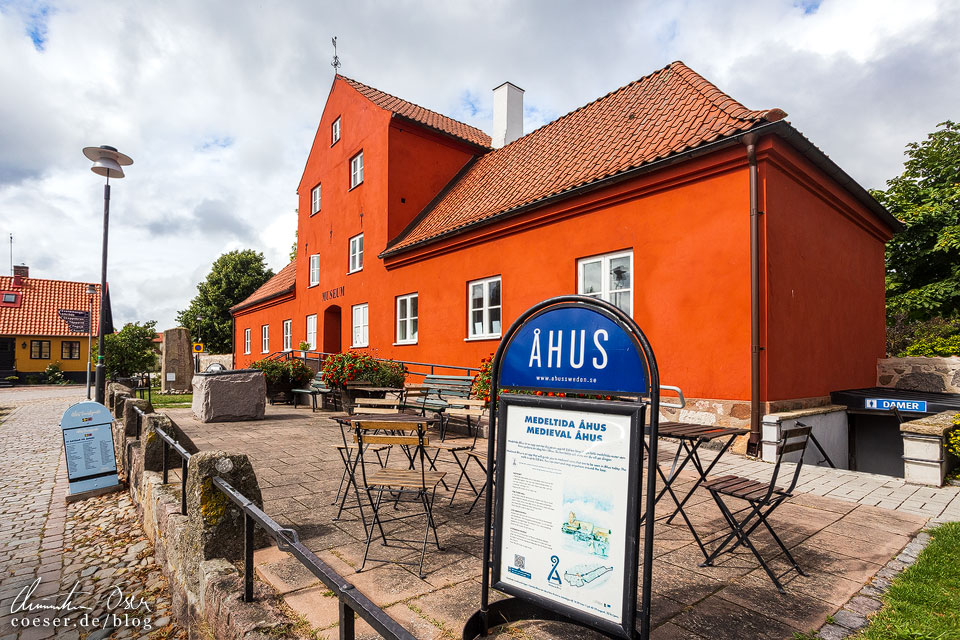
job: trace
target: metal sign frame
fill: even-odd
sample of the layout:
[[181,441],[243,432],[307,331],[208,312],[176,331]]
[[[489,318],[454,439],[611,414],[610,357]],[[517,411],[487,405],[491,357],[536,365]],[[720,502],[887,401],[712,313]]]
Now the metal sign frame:
[[[71,495],[99,490],[119,485],[113,434],[113,416],[104,405],[89,400],[71,406],[64,413],[60,423],[68,476],[68,484]],[[74,466],[70,461],[71,451],[88,439],[77,440],[69,437],[82,431],[89,432],[90,442],[99,442],[101,459],[107,458],[108,467],[93,473],[83,475],[74,475]],[[103,446],[109,444],[109,455],[105,456]],[[106,434],[99,433],[106,430]]]
[[[645,393],[639,393],[633,402],[609,402],[571,398],[502,394],[496,411],[491,411],[489,423],[481,607],[465,624],[462,636],[465,640],[486,636],[492,627],[521,620],[557,620],[596,630],[609,638],[649,638],[654,517],[644,517],[644,542],[642,560],[641,604],[638,611],[636,600],[638,579],[640,495],[646,504],[642,514],[653,515],[655,502],[657,447],[648,447],[647,487],[643,487],[641,467],[645,433],[645,413],[650,410],[649,428],[646,434],[655,443],[658,433],[659,399],[659,375],[652,347],[639,326],[619,308],[605,301],[581,295],[567,295],[544,300],[521,314],[504,335],[493,360],[490,385],[492,399],[497,399],[503,360],[519,331],[531,321],[554,310],[575,307],[591,309],[611,320],[633,341],[645,364]],[[503,421],[508,407],[516,405],[581,410],[631,416],[631,433],[628,476],[628,506],[624,572],[621,625],[503,583],[500,574],[502,531],[504,471],[493,461],[503,458],[507,428],[498,431],[498,416]],[[600,390],[572,386],[565,390],[550,388],[546,391],[591,395],[603,394]],[[490,603],[490,587],[515,596]],[[537,391],[537,387],[510,387],[514,390]]]

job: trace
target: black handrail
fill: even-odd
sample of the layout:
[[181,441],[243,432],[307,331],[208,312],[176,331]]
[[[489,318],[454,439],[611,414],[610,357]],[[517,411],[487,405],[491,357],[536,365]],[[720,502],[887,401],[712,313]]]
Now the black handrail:
[[[459,365],[453,365],[389,359],[385,358],[373,358],[382,362],[395,362],[404,365],[407,369],[407,373],[418,376],[435,375],[436,369],[457,371],[461,371],[468,375],[474,375],[481,370],[476,367],[470,367]],[[276,352],[269,355],[268,359],[284,360],[299,359],[305,362],[315,360],[320,367],[324,359],[334,354],[327,352],[297,350],[293,351]],[[428,372],[410,370],[409,366],[424,367],[428,368]],[[307,355],[295,355],[301,353]]]
[[[253,580],[254,564],[253,556],[255,527],[259,525],[276,543],[279,549],[293,554],[309,571],[319,579],[338,597],[339,621],[339,632],[341,640],[355,640],[355,614],[365,621],[386,640],[417,640],[414,636],[382,609],[300,542],[296,531],[281,526],[222,478],[214,477],[213,484],[244,512],[244,585],[243,602],[252,602],[254,598]],[[188,462],[192,454],[159,427],[156,431],[163,444],[162,467],[162,482],[168,484],[168,452],[171,448],[181,457],[181,514],[186,516],[186,486]],[[134,407],[138,414],[137,439],[141,438],[141,421],[147,415],[138,407]]]
[[416,640],[414,636],[383,610],[299,541],[297,534],[294,530],[282,527],[222,478],[214,477],[212,483],[244,512],[244,588],[243,601],[250,602],[254,599],[253,581],[254,575],[253,543],[255,526],[259,526],[277,543],[278,549],[291,553],[315,576],[338,597],[340,622],[339,631],[341,640],[355,640],[354,612],[386,640]]
[[188,461],[192,455],[161,429],[158,428],[154,430],[163,442],[162,467],[162,484],[168,484],[168,451],[171,447],[181,458],[181,514],[186,516],[187,512],[186,488],[187,480]]

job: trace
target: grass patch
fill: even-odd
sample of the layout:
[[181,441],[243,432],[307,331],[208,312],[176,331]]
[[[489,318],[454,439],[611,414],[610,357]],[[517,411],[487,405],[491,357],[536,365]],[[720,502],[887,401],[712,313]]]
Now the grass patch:
[[942,525],[930,532],[932,540],[920,555],[915,563],[894,580],[884,599],[885,605],[872,619],[868,627],[856,637],[860,640],[951,640],[960,639],[960,521]]
[[161,394],[155,393],[151,395],[151,404],[155,409],[168,408],[188,408],[192,406],[192,394]]

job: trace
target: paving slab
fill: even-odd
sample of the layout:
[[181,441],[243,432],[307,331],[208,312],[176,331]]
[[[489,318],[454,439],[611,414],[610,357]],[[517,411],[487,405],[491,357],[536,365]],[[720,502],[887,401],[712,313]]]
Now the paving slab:
[[[918,500],[932,500],[896,479],[818,468],[803,477],[812,493],[798,493],[770,519],[809,576],[803,577],[794,572],[768,534],[759,528],[752,539],[777,573],[782,573],[787,596],[780,595],[750,552],[742,548],[719,557],[713,567],[699,567],[704,558],[683,520],[655,523],[651,638],[788,638],[821,625],[898,553],[927,520],[908,512]],[[340,429],[325,413],[282,406],[268,406],[266,419],[255,423],[200,424],[184,409],[168,412],[198,446],[248,454],[259,477],[273,485],[263,490],[265,511],[279,522],[296,529],[309,548],[415,634],[425,638],[457,638],[465,621],[479,605],[483,521],[482,508],[465,514],[473,496],[462,493],[451,507],[448,492],[439,492],[434,510],[442,549],[429,545],[422,580],[413,567],[393,563],[419,559],[419,550],[371,543],[371,553],[378,558],[357,574],[363,558],[365,532],[356,508],[338,519],[335,498],[344,467],[334,446],[342,442]],[[321,587],[281,577],[276,580],[289,605],[309,616],[320,637],[336,637],[335,600]],[[591,638],[590,632],[553,623],[523,622],[498,629],[492,638]],[[706,490],[697,489],[687,510],[698,532],[709,539],[726,531],[724,520]],[[716,465],[716,474],[736,473],[766,481],[773,466],[729,453]],[[898,511],[860,504],[873,491],[889,491],[883,498],[897,505]],[[415,517],[395,531],[422,540],[423,520]],[[451,474],[460,473],[452,459],[441,456],[438,467]],[[676,486],[689,490],[696,476],[684,472]],[[414,513],[416,507],[401,503],[396,514]],[[369,637],[370,628],[358,622],[358,637]],[[667,496],[658,512],[664,516],[672,502]],[[671,446],[666,444],[662,458],[669,460]],[[401,456],[394,456],[390,464],[401,464]],[[471,475],[479,482],[478,468]]]

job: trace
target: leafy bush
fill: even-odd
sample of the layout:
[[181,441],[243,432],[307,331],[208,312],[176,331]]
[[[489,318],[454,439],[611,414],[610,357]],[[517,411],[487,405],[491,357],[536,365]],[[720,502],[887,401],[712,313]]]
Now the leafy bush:
[[[156,335],[155,329],[156,321],[147,321],[142,324],[138,322],[126,324],[118,333],[104,335],[105,366],[107,374],[111,380],[124,377],[129,377],[135,374],[154,369],[156,365],[156,355],[153,344],[153,340]],[[93,344],[93,361],[96,362],[97,350],[97,345]]]
[[44,372],[44,378],[48,384],[63,384],[66,382],[62,372],[61,365],[59,362],[48,364]]
[[302,387],[309,383],[315,374],[312,369],[300,360],[292,360],[282,361],[267,359],[263,359],[252,363],[251,368],[263,371],[268,385],[275,386],[283,386]]
[[298,349],[302,351],[310,351],[311,349],[311,343],[306,341],[301,341],[298,346]]
[[[945,445],[944,446],[948,452],[954,455],[955,457],[960,458],[960,429],[955,429],[947,433]],[[956,414],[953,419],[953,424],[960,427],[960,414]]]
[[362,380],[369,381],[373,386],[398,387],[403,385],[406,372],[405,368],[401,363],[377,360],[371,355],[349,351],[332,355],[326,358],[321,369],[322,378],[328,386],[344,387],[347,382]]
[[905,352],[905,356],[916,357],[944,357],[960,355],[960,334],[946,338],[940,337],[929,339],[923,338],[915,342],[908,347]]
[[905,313],[897,313],[888,317],[887,336],[887,355],[896,357],[913,356],[941,356],[960,355],[960,350],[957,349],[956,337],[960,335],[960,318],[949,318],[937,317],[922,321],[910,320]]

